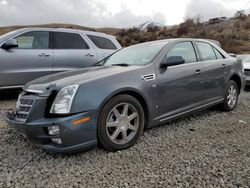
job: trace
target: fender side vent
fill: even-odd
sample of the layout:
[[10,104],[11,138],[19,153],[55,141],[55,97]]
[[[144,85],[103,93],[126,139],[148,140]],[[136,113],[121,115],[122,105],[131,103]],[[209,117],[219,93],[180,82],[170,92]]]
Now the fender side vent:
[[149,74],[141,76],[142,79],[146,81],[150,81],[155,80],[155,74]]

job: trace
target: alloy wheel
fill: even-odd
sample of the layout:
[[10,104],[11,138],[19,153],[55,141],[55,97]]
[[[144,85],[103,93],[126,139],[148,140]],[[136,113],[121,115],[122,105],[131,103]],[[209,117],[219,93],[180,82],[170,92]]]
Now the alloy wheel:
[[237,91],[237,87],[236,89],[235,85],[231,85],[228,89],[228,93],[227,98],[228,105],[230,108],[234,108],[235,104],[236,106],[238,94]]
[[130,142],[135,136],[137,133],[139,126],[139,116],[138,112],[135,107],[131,104],[126,102],[119,104],[112,108],[112,109],[107,117],[106,124],[106,132],[110,141],[116,144],[126,144]]

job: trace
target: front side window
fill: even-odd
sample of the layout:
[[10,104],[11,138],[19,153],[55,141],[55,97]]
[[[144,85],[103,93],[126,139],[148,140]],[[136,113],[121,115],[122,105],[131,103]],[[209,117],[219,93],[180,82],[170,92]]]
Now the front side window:
[[185,63],[190,63],[197,62],[197,59],[195,51],[193,46],[191,42],[183,42],[179,43],[175,45],[168,51],[167,56],[167,57],[176,56],[182,56],[185,61]]
[[99,63],[102,64],[106,66],[111,66],[117,64],[136,65],[144,65],[148,64],[153,61],[153,60],[157,55],[163,48],[163,47],[167,45],[168,42],[154,42],[152,43],[148,43],[140,44],[125,48],[119,51],[107,58],[103,60],[103,61]]
[[217,59],[214,51],[211,45],[207,43],[203,42],[196,42],[196,44],[199,50],[201,57],[203,61],[215,60]]
[[16,39],[18,44],[18,48],[23,49],[48,49],[49,47],[49,32],[43,31],[35,31],[31,32],[28,32],[21,35],[15,38]]
[[74,33],[54,32],[53,33],[53,49],[89,49],[88,45],[86,43],[82,37],[78,34]]
[[91,35],[87,35],[90,40],[99,48],[101,49],[105,49],[116,50],[117,48],[113,43],[112,41],[106,38],[98,36]]

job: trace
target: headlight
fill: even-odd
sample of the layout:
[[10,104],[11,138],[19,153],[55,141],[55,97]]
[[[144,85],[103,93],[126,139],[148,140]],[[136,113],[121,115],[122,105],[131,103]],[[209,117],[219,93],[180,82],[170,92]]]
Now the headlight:
[[55,99],[53,103],[51,108],[50,113],[57,114],[66,114],[70,112],[72,103],[73,100],[77,90],[79,86],[77,85],[71,85],[66,87],[65,87],[60,90]]

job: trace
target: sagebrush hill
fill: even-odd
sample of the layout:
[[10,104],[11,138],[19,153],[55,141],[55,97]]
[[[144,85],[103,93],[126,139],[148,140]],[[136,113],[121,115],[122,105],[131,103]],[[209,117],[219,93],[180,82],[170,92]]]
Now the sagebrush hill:
[[4,27],[0,27],[0,35],[10,31],[26,27],[39,27],[62,28],[68,28],[84,30],[88,30],[102,32],[109,34],[115,35],[120,43],[124,47],[143,42],[171,38],[181,38],[185,37],[210,39],[217,40],[221,43],[223,49],[227,51],[227,52],[240,54],[241,53],[250,53],[250,16],[243,16],[235,17],[225,21],[218,23],[201,23],[199,18],[192,19],[188,19],[184,22],[178,25],[173,26],[169,27],[150,27],[146,30],[142,31],[137,28],[122,29],[114,28],[91,28],[78,25],[68,24],[54,24],[36,25],[16,26]]

